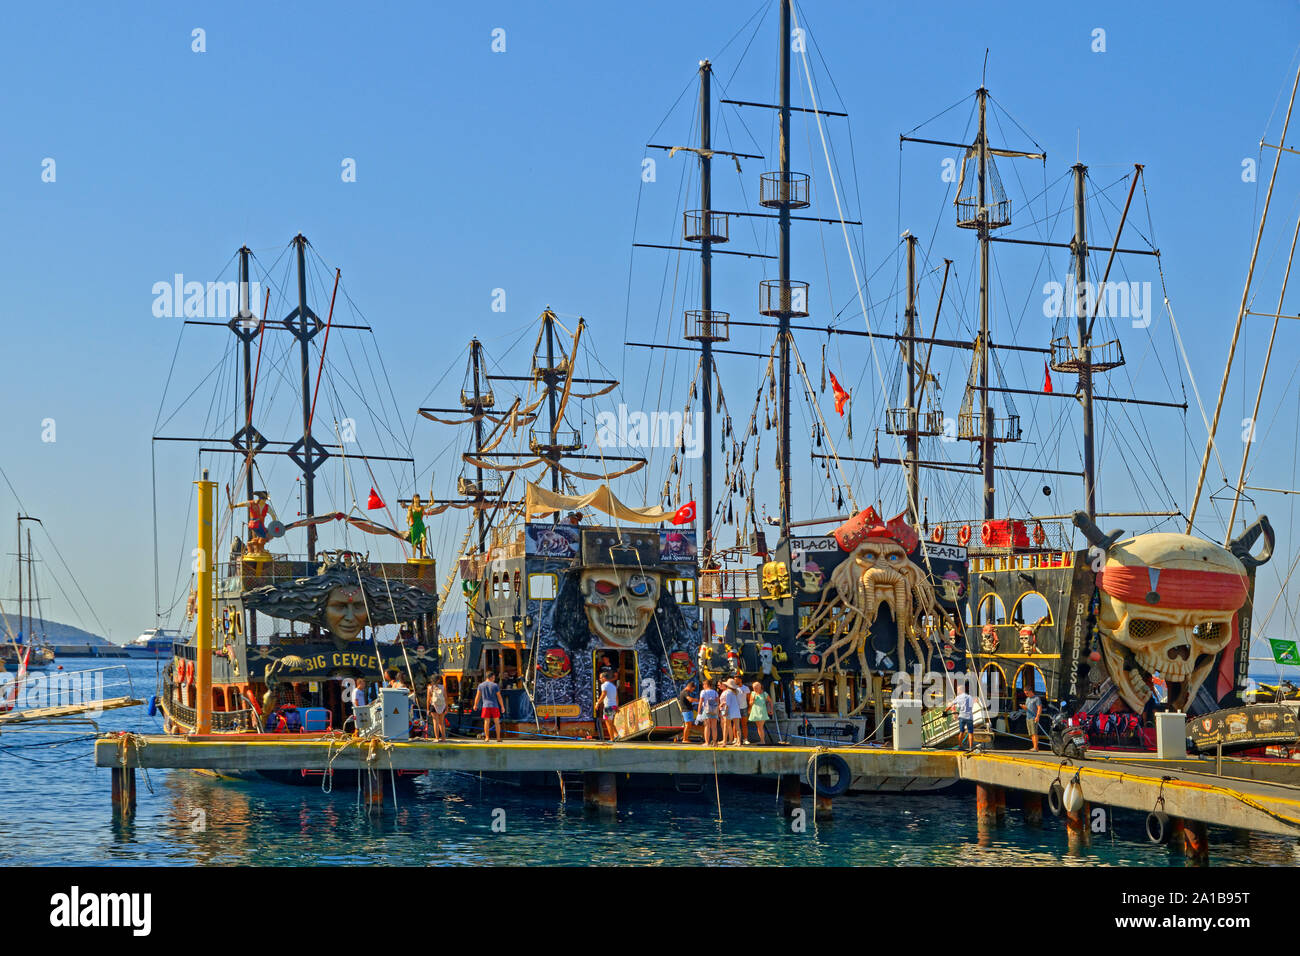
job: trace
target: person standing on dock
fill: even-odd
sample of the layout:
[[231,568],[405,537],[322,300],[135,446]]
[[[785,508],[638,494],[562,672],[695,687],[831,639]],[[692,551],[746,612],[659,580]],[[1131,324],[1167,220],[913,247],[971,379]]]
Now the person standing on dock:
[[763,746],[767,744],[765,733],[765,725],[774,709],[774,704],[769,695],[764,689],[761,681],[755,681],[752,686],[752,694],[750,698],[749,718],[755,727],[759,745]]
[[481,716],[483,720],[483,740],[489,740],[489,724],[495,724],[496,740],[501,741],[501,688],[495,681],[496,673],[490,670],[486,675],[485,680],[477,686],[472,710],[481,708]]
[[683,689],[678,695],[678,702],[682,717],[683,731],[679,742],[690,743],[690,728],[695,719],[700,696],[696,694],[694,681],[688,681]]
[[1042,714],[1043,702],[1038,695],[1037,689],[1033,688],[1029,692],[1024,704],[1026,716],[1027,730],[1031,740],[1031,750],[1037,752],[1039,748],[1039,720]]
[[738,700],[740,715],[737,727],[738,738],[741,745],[749,745],[749,725],[750,691],[743,678],[743,674],[739,674],[732,681]]
[[742,742],[741,735],[741,720],[742,716],[741,703],[742,695],[734,677],[726,682],[726,689],[722,695],[725,725],[724,738],[724,746],[740,746]]
[[448,705],[444,685],[439,681],[429,681],[426,697],[426,705],[429,721],[429,728],[432,732],[432,739],[445,741],[447,737],[446,724],[446,716]]
[[730,704],[732,697],[729,679],[721,679],[718,684],[719,706],[719,714],[720,740],[721,746],[729,746],[731,738]]
[[[971,750],[974,746],[974,703],[973,699],[964,686],[959,685],[960,691],[946,710],[957,713],[959,731],[957,745],[959,749]],[[969,742],[969,747],[963,747],[963,739]]]
[[365,687],[366,683],[364,678],[358,678],[351,692],[351,697],[350,702],[352,711],[352,715],[355,727],[359,725],[360,717],[360,712],[364,707],[366,703],[366,691]]
[[600,687],[600,699],[598,704],[601,714],[602,723],[607,739],[614,741],[616,734],[614,724],[614,717],[618,709],[618,688],[613,679],[613,674],[609,672],[602,673],[603,682]]
[[719,696],[711,680],[706,678],[703,683],[703,689],[700,694],[699,699],[700,714],[703,718],[703,746],[717,746],[717,740],[719,705]]

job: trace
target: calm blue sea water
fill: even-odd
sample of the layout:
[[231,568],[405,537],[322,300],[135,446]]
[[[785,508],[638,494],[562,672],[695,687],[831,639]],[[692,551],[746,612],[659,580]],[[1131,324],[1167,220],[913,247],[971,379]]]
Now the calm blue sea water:
[[[353,790],[324,794],[316,787],[292,787],[266,782],[222,782],[185,772],[139,774],[138,815],[128,826],[112,823],[109,770],[93,768],[89,741],[65,742],[88,731],[65,727],[62,732],[4,731],[0,742],[0,855],[9,864],[32,865],[278,865],[350,863],[486,865],[507,864],[695,864],[705,860],[738,864],[827,865],[907,864],[916,865],[1181,865],[1164,850],[1146,844],[1140,815],[1121,813],[1113,832],[1094,836],[1094,845],[1078,857],[1067,854],[1063,827],[1049,816],[1043,830],[1027,829],[1013,804],[1007,824],[980,841],[971,795],[838,798],[833,817],[796,834],[779,813],[776,792],[722,785],[721,816],[712,791],[696,797],[623,794],[616,817],[606,818],[560,802],[557,792],[537,793],[458,774],[424,778],[380,814],[367,814]],[[1211,833],[1212,863],[1220,865],[1295,865],[1300,859],[1297,841],[1256,835],[1238,844],[1227,831]],[[100,728],[161,732],[160,722],[140,708],[103,714]],[[137,660],[127,665],[139,696],[147,698],[154,686],[154,663]],[[66,661],[68,672],[102,666],[102,662]],[[505,822],[505,832],[493,832],[493,819]]]

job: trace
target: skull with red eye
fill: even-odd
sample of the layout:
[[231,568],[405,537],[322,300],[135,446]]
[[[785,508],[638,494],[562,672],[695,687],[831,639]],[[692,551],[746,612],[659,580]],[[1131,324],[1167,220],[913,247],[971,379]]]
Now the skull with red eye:
[[660,583],[657,575],[645,572],[638,568],[610,568],[606,569],[588,569],[582,572],[579,582],[590,629],[608,645],[631,648],[644,634],[659,599]]

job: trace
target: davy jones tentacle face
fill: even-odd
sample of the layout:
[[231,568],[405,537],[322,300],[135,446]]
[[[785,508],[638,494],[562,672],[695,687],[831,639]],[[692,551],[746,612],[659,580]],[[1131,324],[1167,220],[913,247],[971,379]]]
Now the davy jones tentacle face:
[[333,635],[345,641],[354,641],[369,621],[368,610],[360,586],[340,585],[330,591],[324,611],[325,624]]
[[1151,678],[1158,673],[1167,682],[1169,706],[1184,713],[1232,638],[1234,618],[1249,594],[1246,568],[1229,550],[1202,539],[1182,534],[1151,533],[1120,541],[1110,550],[1098,580],[1100,603],[1098,618],[1103,654],[1110,675],[1125,703],[1140,713],[1151,696]]

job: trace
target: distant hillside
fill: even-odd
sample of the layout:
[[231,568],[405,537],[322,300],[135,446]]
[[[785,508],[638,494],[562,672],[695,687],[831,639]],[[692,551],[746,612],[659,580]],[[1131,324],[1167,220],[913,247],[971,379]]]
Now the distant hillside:
[[[46,620],[36,624],[37,635],[43,632],[47,641],[53,644],[108,644],[112,642],[77,627]],[[6,640],[10,630],[16,634],[20,628],[16,614],[3,615],[7,619],[8,629],[0,628]]]

